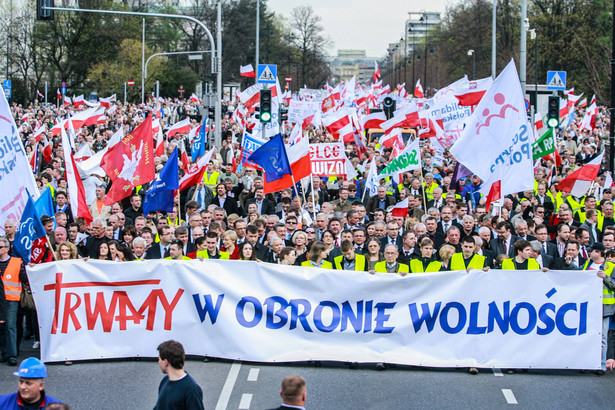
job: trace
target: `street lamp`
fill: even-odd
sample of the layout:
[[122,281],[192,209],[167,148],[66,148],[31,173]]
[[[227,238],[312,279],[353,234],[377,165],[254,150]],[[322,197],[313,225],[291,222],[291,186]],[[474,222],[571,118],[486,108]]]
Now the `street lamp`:
[[473,49],[469,49],[467,53],[468,56],[472,56],[473,63],[472,78],[474,80],[476,79],[475,70],[476,66],[475,61],[475,52]]
[[534,39],[535,41],[535,93],[534,114],[538,113],[537,112],[537,107],[538,101],[537,97],[538,93],[538,44],[537,31],[534,27],[534,29],[529,30],[530,34],[530,39]]

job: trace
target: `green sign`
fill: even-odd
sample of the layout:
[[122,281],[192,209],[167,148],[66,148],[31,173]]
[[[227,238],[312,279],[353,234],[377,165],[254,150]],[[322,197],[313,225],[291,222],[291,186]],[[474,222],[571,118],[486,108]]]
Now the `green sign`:
[[382,178],[383,177],[393,175],[402,172],[410,171],[419,168],[421,160],[419,150],[418,140],[416,140],[406,148],[396,157],[390,160],[389,164],[377,175]]
[[532,144],[533,160],[536,160],[550,154],[554,153],[555,147],[555,142],[553,136],[553,130],[554,129],[550,128],[536,141]]

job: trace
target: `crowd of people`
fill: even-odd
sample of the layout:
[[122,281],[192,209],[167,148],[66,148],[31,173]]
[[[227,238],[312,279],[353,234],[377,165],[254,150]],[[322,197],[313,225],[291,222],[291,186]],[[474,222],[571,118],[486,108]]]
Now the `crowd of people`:
[[[381,179],[374,195],[369,195],[366,183],[372,158],[380,170],[392,160],[392,149],[382,147],[374,139],[360,153],[356,143],[346,143],[347,156],[359,175],[350,181],[342,177],[311,177],[312,182],[265,195],[262,172],[247,166],[234,168],[241,155],[242,126],[230,118],[238,102],[226,100],[223,105],[222,144],[214,153],[200,183],[178,193],[173,211],[143,213],[143,202],[149,183],[137,188],[126,199],[108,206],[103,203],[110,184],[108,177],[95,173],[82,175],[88,206],[94,220],[89,224],[72,213],[64,170],[61,141],[48,131],[38,143],[33,133],[43,123],[51,128],[57,118],[65,118],[75,111],[72,106],[12,105],[12,110],[28,154],[41,153],[42,161],[34,167],[40,191],[51,190],[56,214],[41,216],[48,240],[42,260],[100,259],[119,262],[152,259],[227,259],[331,269],[400,274],[478,269],[595,269],[605,278],[603,368],[607,359],[606,337],[615,308],[610,276],[615,263],[615,222],[611,188],[605,185],[606,173],[601,172],[589,192],[581,198],[556,190],[556,183],[603,152],[609,124],[606,108],[599,109],[593,131],[578,128],[584,111],[578,108],[574,121],[557,134],[557,147],[562,163],[556,166],[554,159],[542,159],[535,169],[535,189],[506,196],[497,204],[485,207],[485,197],[479,192],[483,182],[476,174],[452,181],[456,161],[447,150],[437,159],[429,139],[421,140],[422,168],[398,177]],[[122,127],[127,136],[147,115],[161,115],[160,123],[165,128],[191,114],[196,127],[199,106],[188,100],[167,99],[161,110],[154,101],[146,105],[116,103],[115,108],[103,122],[77,129],[76,151],[87,145],[93,153],[104,149],[110,138]],[[16,366],[17,348],[22,337],[38,339],[35,312],[20,307],[18,296],[9,297],[10,291],[20,293],[27,280],[22,267],[13,262],[11,248],[18,221],[5,220],[5,238],[0,240],[0,269],[18,273],[3,282],[8,308],[0,312],[0,322],[5,319],[1,358]],[[190,152],[187,133],[177,133],[166,142],[164,154],[154,159],[159,173],[174,149],[184,146]],[[303,135],[313,143],[333,140],[323,128],[307,125]],[[393,216],[392,207],[408,198],[408,217]],[[287,139],[290,133],[290,125],[281,126]],[[26,316],[26,330],[19,325]]]

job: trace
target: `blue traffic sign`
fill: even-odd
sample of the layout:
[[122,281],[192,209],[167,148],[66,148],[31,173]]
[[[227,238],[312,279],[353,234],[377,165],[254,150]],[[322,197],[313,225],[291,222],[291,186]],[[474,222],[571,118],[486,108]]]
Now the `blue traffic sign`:
[[11,80],[4,80],[3,83],[3,87],[4,93],[7,99],[10,99],[12,95],[12,85]]
[[566,86],[567,72],[565,71],[547,71],[547,89],[552,90],[566,90]]
[[277,65],[265,64],[259,64],[257,74],[257,83],[274,84],[276,83],[277,75]]
[[61,94],[64,95],[66,94],[66,87],[62,87],[61,90]]

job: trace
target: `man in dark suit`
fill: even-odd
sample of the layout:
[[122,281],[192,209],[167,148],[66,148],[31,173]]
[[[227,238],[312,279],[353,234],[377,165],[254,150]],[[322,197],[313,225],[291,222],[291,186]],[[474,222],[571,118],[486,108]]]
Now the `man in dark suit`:
[[222,208],[226,211],[227,215],[235,214],[239,215],[239,209],[237,203],[235,199],[228,196],[226,192],[226,188],[224,184],[221,183],[217,185],[216,190],[217,196],[212,200],[212,204],[216,205]]
[[555,262],[555,258],[549,255],[542,253],[543,247],[541,243],[537,240],[533,240],[530,242],[533,252],[533,258],[537,261],[541,268],[553,269]]
[[442,207],[440,215],[441,220],[438,222],[437,231],[442,232],[440,233],[446,234],[447,232],[453,225],[458,227],[461,232],[463,228],[457,221],[453,220],[453,215],[452,208],[447,205]]
[[280,394],[282,401],[282,406],[272,410],[294,409],[305,409],[306,397],[306,382],[301,376],[297,375],[286,376],[282,382]]
[[563,258],[556,258],[554,266],[554,269],[565,270],[575,270],[583,267],[586,261],[587,260],[580,255],[580,243],[575,239],[571,239],[566,243],[565,253]]
[[395,245],[399,250],[402,244],[402,240],[399,234],[399,229],[398,224],[392,221],[387,224],[387,233],[384,237],[380,238],[381,249],[384,249],[386,245],[391,244]]
[[247,199],[244,214],[246,217],[250,204],[256,204],[259,215],[271,215],[275,214],[275,207],[274,203],[265,197],[263,188],[257,188],[255,192],[255,197],[253,198]]
[[152,243],[151,247],[147,251],[145,255],[145,259],[162,259],[170,255],[169,250],[170,244],[174,238],[173,231],[170,226],[162,226],[160,233],[160,243]]
[[580,228],[584,228],[589,232],[590,236],[590,240],[589,245],[593,245],[593,243],[602,241],[602,233],[597,227],[597,221],[598,217],[597,210],[593,209],[588,209],[586,212],[586,218],[585,222],[580,225]]
[[419,258],[421,255],[419,248],[416,243],[416,234],[412,231],[408,230],[403,233],[402,238],[402,244],[397,261],[397,262],[409,265],[411,259]]
[[387,195],[387,190],[385,186],[379,186],[377,189],[377,195],[370,197],[367,203],[366,209],[367,215],[371,216],[376,209],[386,209],[390,206],[394,205],[396,202],[393,196]]
[[515,256],[515,252],[513,248],[514,243],[520,239],[511,233],[511,226],[509,222],[505,221],[501,221],[501,222],[497,224],[496,230],[498,235],[498,237],[492,240],[490,244],[490,249],[494,254],[494,258],[501,254],[504,254],[511,258]]
[[437,250],[443,245],[445,241],[445,237],[443,233],[437,231],[437,221],[435,217],[427,217],[424,223],[426,228],[426,232],[427,236],[431,239],[434,244],[434,249]]

